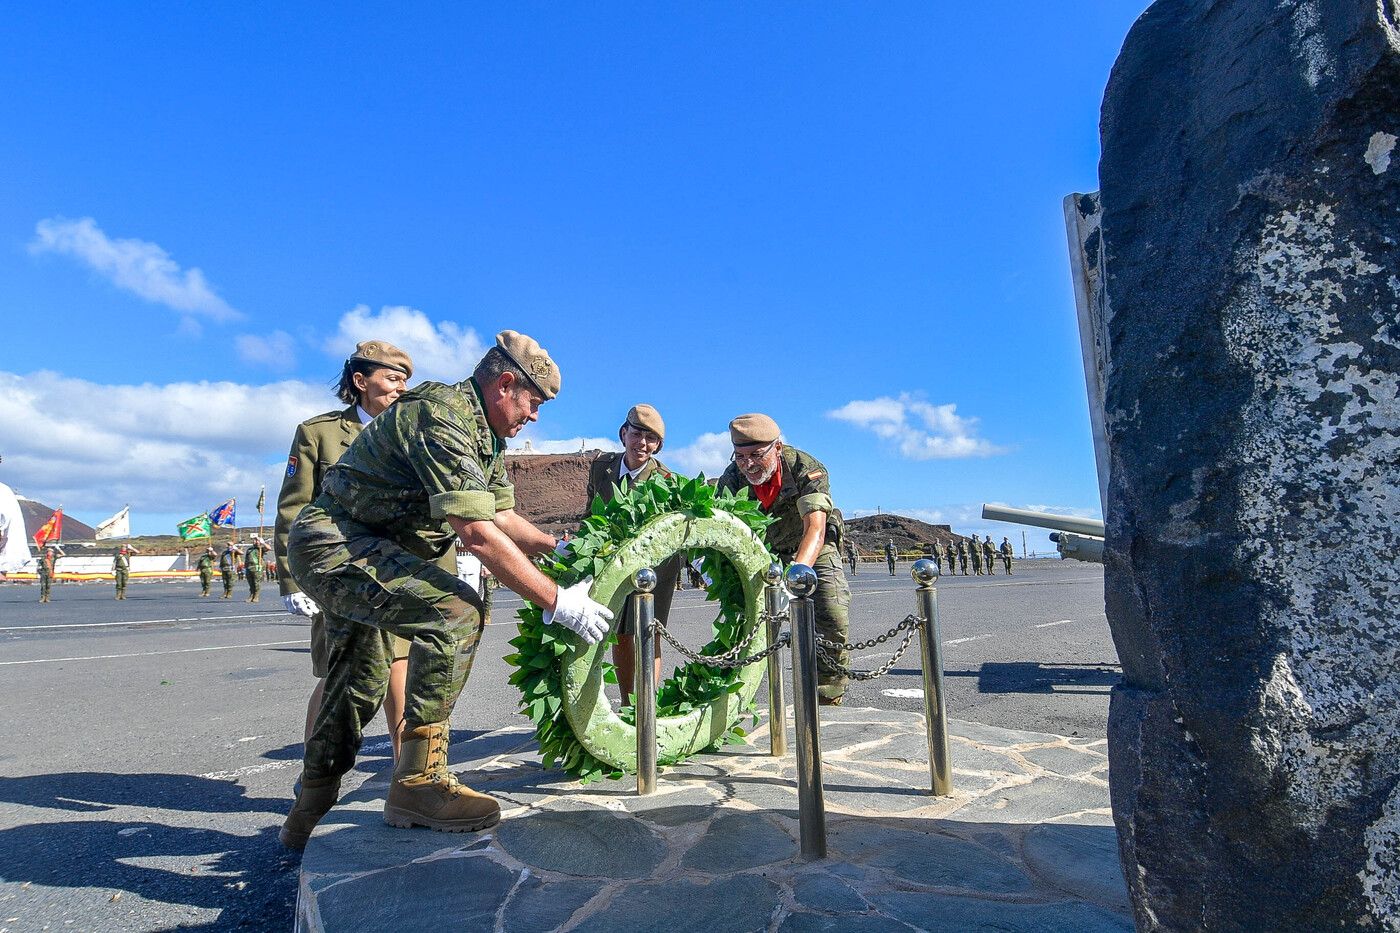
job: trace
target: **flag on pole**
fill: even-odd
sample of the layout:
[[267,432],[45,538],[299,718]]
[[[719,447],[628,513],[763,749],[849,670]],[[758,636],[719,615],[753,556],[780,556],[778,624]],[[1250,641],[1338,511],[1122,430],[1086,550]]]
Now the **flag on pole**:
[[260,494],[256,505],[256,509],[260,514],[263,513],[265,505],[265,485],[260,490]]
[[207,513],[214,526],[236,526],[236,498],[231,498]]
[[98,540],[130,536],[129,511],[129,505],[97,525],[95,537]]
[[211,521],[209,513],[203,513],[197,516],[179,523],[177,527],[181,540],[187,540],[207,539],[211,537]]
[[42,548],[51,539],[56,541],[61,540],[62,521],[63,513],[60,507],[41,528],[34,534],[33,538],[37,547]]

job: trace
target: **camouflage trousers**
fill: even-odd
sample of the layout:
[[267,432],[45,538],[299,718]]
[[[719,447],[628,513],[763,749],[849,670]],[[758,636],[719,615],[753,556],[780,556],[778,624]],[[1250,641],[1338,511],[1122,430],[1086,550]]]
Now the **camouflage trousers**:
[[262,570],[258,567],[249,567],[245,565],[244,575],[250,591],[250,598],[255,600],[259,599],[262,576]]
[[201,585],[201,596],[209,596],[212,579],[212,570],[205,569],[199,571],[199,577]]
[[125,568],[118,568],[113,571],[114,580],[116,591],[115,596],[120,597],[125,596],[129,575],[129,571]]
[[222,570],[221,575],[222,583],[225,597],[231,596],[234,588],[234,571],[230,570]]
[[52,584],[52,578],[48,575],[40,575],[38,579],[40,587],[40,594],[41,600],[47,600],[50,596]]
[[473,588],[435,563],[324,507],[317,501],[303,510],[289,532],[288,563],[296,583],[318,604],[324,614],[329,653],[322,703],[304,754],[304,779],[338,777],[352,769],[365,727],[381,707],[387,687],[394,635],[409,641],[404,719],[409,727],[447,721],[470,672],[484,624],[484,608]]
[[[819,554],[813,566],[818,578],[818,585],[814,600],[815,626],[818,634],[830,640],[845,643],[848,639],[851,593],[836,549],[828,544]],[[818,695],[825,697],[835,698],[843,696],[849,679],[837,669],[818,659]],[[824,652],[842,666],[848,667],[850,660],[848,651],[835,652],[823,647]]]

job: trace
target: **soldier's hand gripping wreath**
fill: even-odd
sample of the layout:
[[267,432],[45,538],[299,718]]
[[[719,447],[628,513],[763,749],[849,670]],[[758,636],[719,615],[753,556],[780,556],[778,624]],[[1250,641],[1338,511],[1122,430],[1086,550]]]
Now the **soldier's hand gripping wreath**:
[[543,623],[548,624],[560,624],[580,635],[588,644],[596,644],[607,634],[613,615],[609,609],[593,600],[587,594],[592,581],[590,577],[567,588],[560,588],[557,593],[555,609],[543,612]]
[[284,607],[288,613],[309,618],[315,616],[319,611],[317,604],[308,596],[301,592],[289,593],[283,597]]

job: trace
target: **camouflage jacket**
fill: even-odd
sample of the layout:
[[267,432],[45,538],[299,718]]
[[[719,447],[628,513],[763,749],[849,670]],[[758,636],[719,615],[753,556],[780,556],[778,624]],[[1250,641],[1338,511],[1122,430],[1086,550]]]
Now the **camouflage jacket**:
[[226,549],[220,553],[218,564],[220,571],[226,571],[231,572],[235,569],[236,563],[236,557],[232,549]]
[[[834,506],[830,494],[830,481],[825,467],[811,455],[794,447],[784,447],[781,454],[782,485],[772,508],[766,511],[776,519],[765,531],[765,541],[769,548],[784,561],[791,561],[801,544],[804,517],[815,510],[828,513],[824,547],[841,548],[843,544],[844,524],[841,514]],[[718,489],[736,492],[751,486],[732,462],[718,480]]]
[[408,392],[362,430],[336,464],[327,470],[317,504],[358,524],[374,535],[382,536],[425,559],[438,559],[451,548],[455,536],[445,518],[450,515],[469,521],[492,520],[498,511],[514,508],[514,490],[506,475],[503,441],[493,432],[486,418],[483,398],[473,378],[452,386],[427,382]]
[[129,569],[129,558],[125,551],[119,549],[114,552],[113,563],[113,570],[124,569]]
[[200,571],[212,571],[215,562],[215,558],[207,553],[205,553],[198,559],[197,568]]
[[250,571],[262,572],[264,562],[263,555],[263,548],[255,545],[249,547],[245,553],[244,558],[244,565],[245,571]]

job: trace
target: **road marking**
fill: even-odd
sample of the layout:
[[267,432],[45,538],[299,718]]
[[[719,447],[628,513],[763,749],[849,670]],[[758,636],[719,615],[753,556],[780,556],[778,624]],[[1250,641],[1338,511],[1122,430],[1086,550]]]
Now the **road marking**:
[[1067,624],[1072,624],[1075,620],[1068,619],[1053,622],[1037,624],[1033,627],[1041,628],[1057,626]]
[[42,663],[51,663],[144,657],[247,648],[255,648],[292,645],[309,645],[309,638],[285,641],[221,646],[210,646],[184,649],[92,656],[86,656],[8,661],[0,661],[0,666]]
[[[236,780],[242,777],[302,765],[301,759],[289,760],[257,764],[227,771],[219,771],[200,774],[200,778],[215,780]],[[361,747],[360,753],[392,750],[392,741],[383,741]]]
[[265,611],[256,613],[228,616],[178,618],[94,623],[81,623],[0,627],[0,631],[49,630],[90,627],[132,626],[141,625],[206,621],[234,620],[283,615],[288,613],[276,611]]
[[953,645],[975,641],[994,637],[994,633],[984,633],[982,634],[956,639],[947,640],[943,643],[946,645]]
[[881,690],[882,695],[891,698],[904,698],[923,699],[924,695],[924,690],[917,688],[894,688]]

